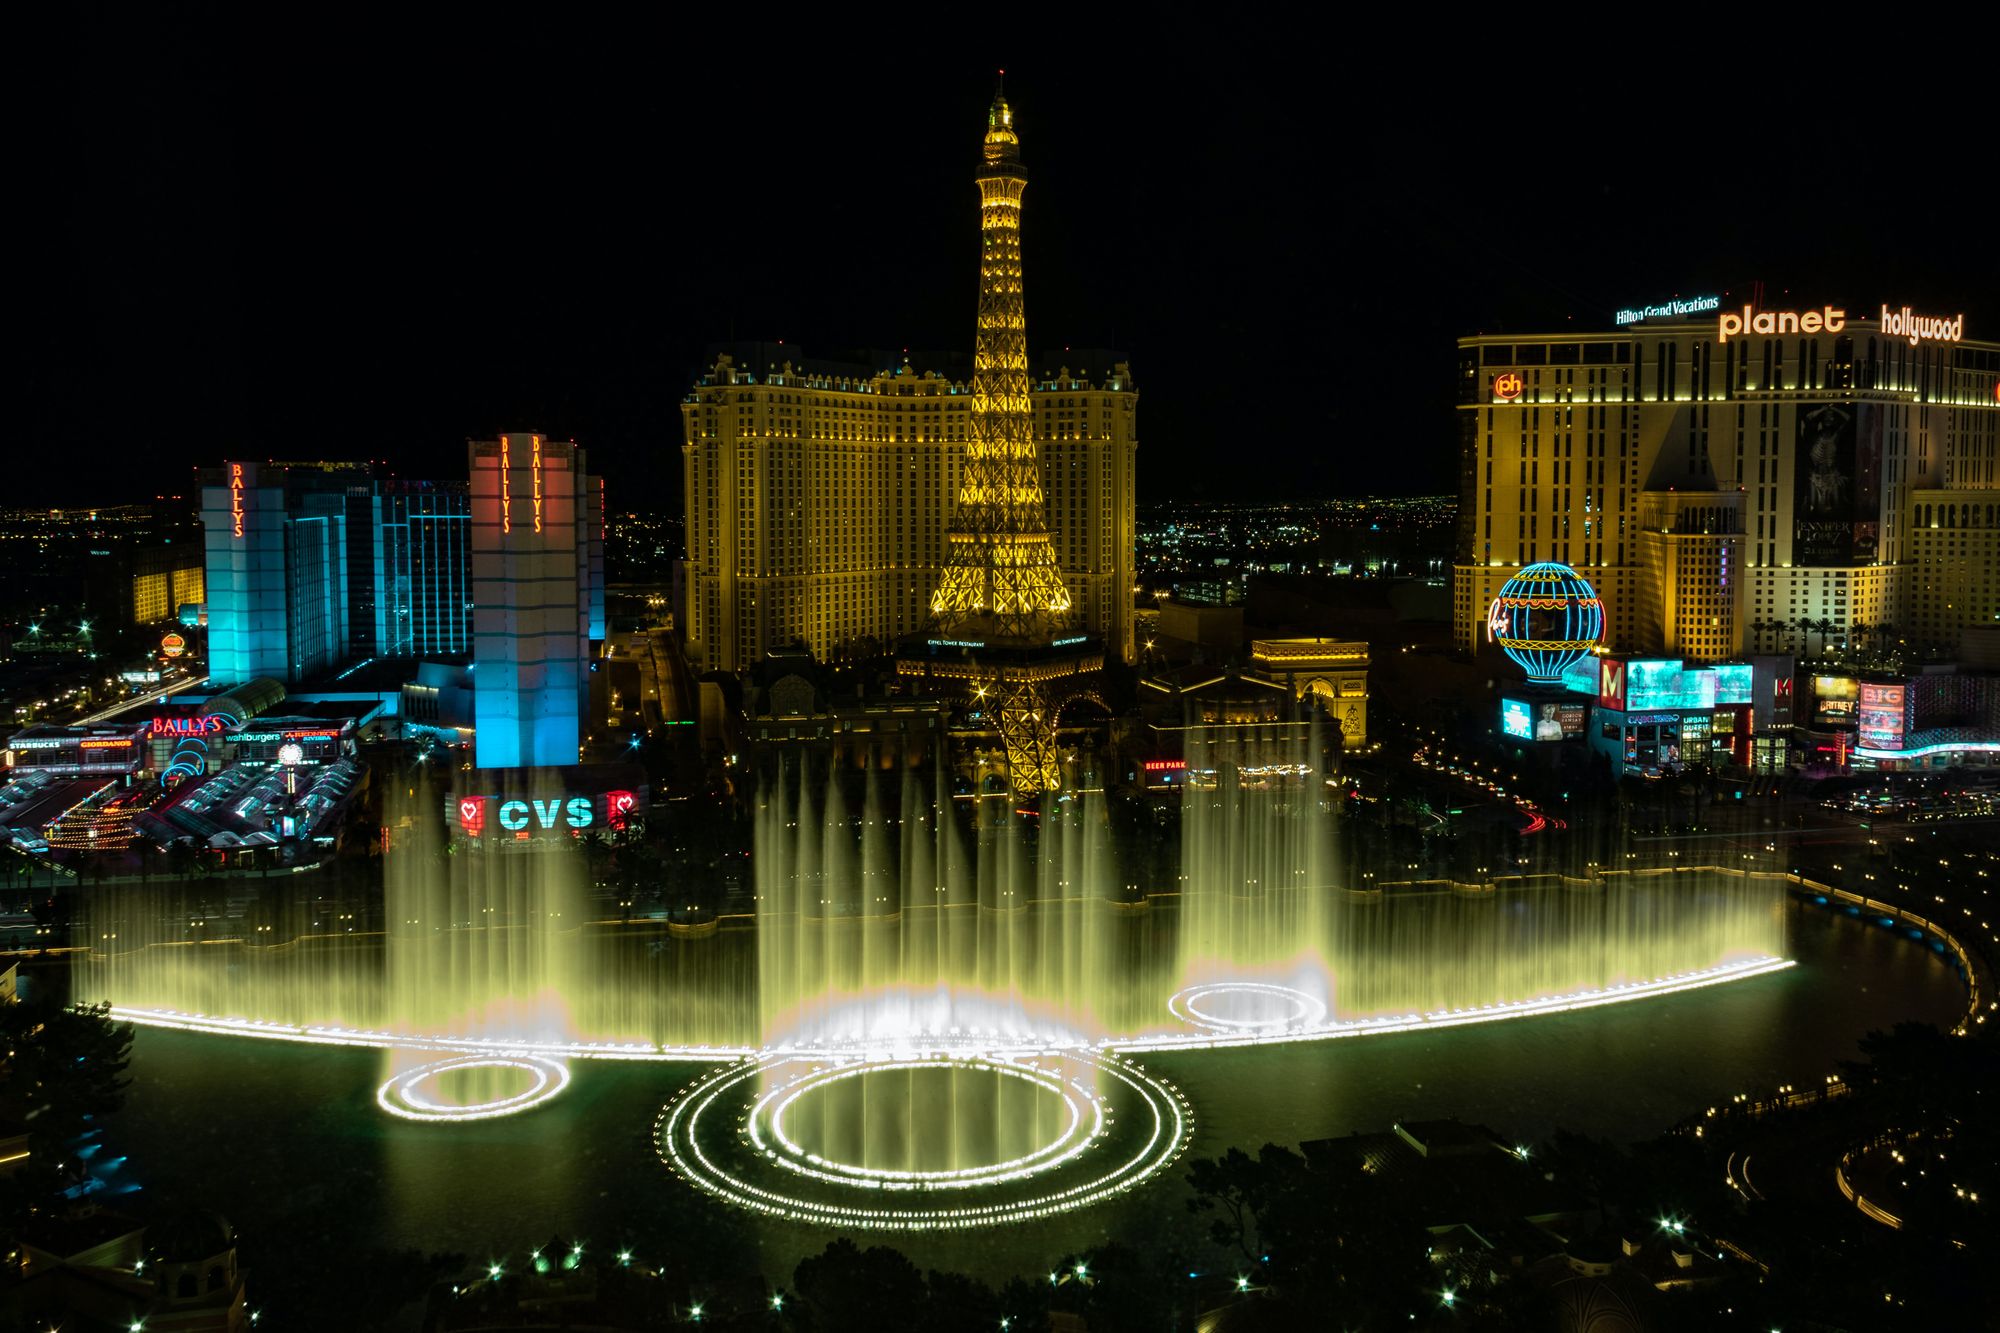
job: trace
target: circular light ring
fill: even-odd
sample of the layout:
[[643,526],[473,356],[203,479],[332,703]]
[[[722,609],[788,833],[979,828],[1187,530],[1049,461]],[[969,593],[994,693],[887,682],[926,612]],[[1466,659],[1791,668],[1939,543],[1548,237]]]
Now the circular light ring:
[[[542,1056],[526,1054],[466,1055],[432,1062],[402,1072],[387,1080],[378,1091],[377,1104],[389,1114],[408,1120],[453,1122],[493,1118],[520,1113],[542,1104],[559,1094],[570,1081],[570,1072],[566,1063]],[[445,1073],[478,1068],[507,1068],[528,1072],[534,1081],[524,1092],[487,1102],[462,1105],[436,1101],[425,1094],[425,1086]]]
[[[752,1145],[780,1167],[823,1181],[885,1189],[964,1189],[1021,1178],[1058,1167],[1084,1151],[1104,1133],[1109,1110],[1095,1089],[1083,1080],[1064,1077],[1034,1065],[996,1059],[941,1056],[859,1061],[829,1070],[815,1070],[766,1092],[753,1105],[744,1126]],[[907,1069],[975,1070],[1020,1079],[1059,1097],[1068,1112],[1068,1122],[1055,1139],[1029,1154],[974,1167],[934,1171],[876,1168],[831,1160],[807,1151],[784,1131],[784,1113],[803,1095],[850,1078]],[[1084,1131],[1086,1109],[1090,1117],[1090,1128]]]
[[[789,1056],[761,1056],[721,1068],[688,1087],[660,1112],[654,1124],[655,1148],[667,1167],[704,1191],[734,1205],[786,1220],[861,1229],[906,1231],[974,1228],[1028,1220],[1091,1206],[1146,1181],[1176,1160],[1189,1142],[1193,1114],[1178,1089],[1134,1062],[1105,1052],[1051,1051],[1044,1053],[1117,1082],[1117,1097],[1134,1099],[1126,1109],[1138,1127],[1109,1168],[1095,1168],[1081,1151],[1093,1144],[1110,1147],[1110,1139],[1085,1137],[1062,1151],[1063,1162],[1009,1168],[976,1184],[995,1197],[987,1201],[928,1206],[881,1202],[888,1181],[844,1175],[832,1182],[835,1197],[808,1197],[781,1177],[758,1180],[716,1161],[715,1137],[738,1128],[745,1151],[753,1151],[746,1127],[721,1124],[744,1085]],[[973,1184],[944,1173],[922,1173],[933,1179],[897,1183],[927,1189],[972,1190]],[[933,1058],[919,1056],[871,1062],[875,1072]],[[767,1145],[754,1170],[773,1166],[783,1154]]]
[[[1168,1007],[1173,1016],[1184,1024],[1214,1032],[1240,1033],[1249,1032],[1271,1033],[1300,1031],[1320,1026],[1327,1019],[1327,1006],[1323,1000],[1297,988],[1270,983],[1242,981],[1225,981],[1188,986],[1169,998]],[[1259,999],[1276,999],[1289,1006],[1292,1012],[1282,1018],[1263,1020],[1233,1018],[1213,1013],[1204,1007],[1204,1002],[1232,996],[1250,996]]]

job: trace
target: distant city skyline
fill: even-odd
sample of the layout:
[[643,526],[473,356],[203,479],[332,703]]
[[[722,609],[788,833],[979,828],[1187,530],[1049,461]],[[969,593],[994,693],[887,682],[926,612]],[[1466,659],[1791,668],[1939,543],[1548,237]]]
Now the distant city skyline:
[[[1139,393],[1142,496],[1441,492],[1453,486],[1452,366],[1457,337],[1503,329],[1612,328],[1619,313],[1684,298],[1794,292],[1800,304],[1888,305],[1965,318],[1969,337],[1989,331],[1996,314],[1978,227],[1940,222],[1915,241],[1856,193],[1828,192],[1862,163],[1894,161],[1897,180],[1962,177],[1952,143],[1870,118],[1774,152],[1704,152],[1683,166],[1699,183],[1659,180],[1619,102],[1621,70],[1579,67],[1550,106],[1510,89],[1504,116],[1481,91],[1499,71],[1438,71],[1426,117],[1383,119],[1373,77],[1323,79],[1317,42],[1290,58],[1251,42],[1164,43],[1141,61],[1104,60],[1102,50],[931,48],[924,59],[772,52],[752,98],[727,65],[655,59],[681,32],[576,30],[497,17],[475,29],[418,15],[386,34],[360,23],[274,50],[252,26],[138,15],[79,31],[29,74],[55,129],[32,143],[28,174],[46,201],[26,305],[39,316],[25,430],[42,450],[99,457],[100,503],[187,489],[187,468],[210,457],[386,456],[403,476],[450,476],[467,440],[524,429],[591,448],[611,496],[679,491],[678,403],[714,342],[782,338],[823,356],[862,346],[970,349],[965,320],[977,203],[955,128],[981,113],[1004,63],[1035,171],[1027,298],[1034,356],[1069,345],[1127,352]],[[77,476],[47,469],[16,483],[31,503],[66,501]],[[499,70],[532,72],[533,96],[507,96]]]

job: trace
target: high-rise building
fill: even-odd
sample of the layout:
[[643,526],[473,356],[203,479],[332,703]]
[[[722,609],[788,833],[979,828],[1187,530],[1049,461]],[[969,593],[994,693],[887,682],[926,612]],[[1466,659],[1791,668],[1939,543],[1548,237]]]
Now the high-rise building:
[[344,508],[339,493],[313,490],[293,491],[256,462],[230,462],[208,477],[201,491],[205,550],[205,587],[209,610],[209,679],[228,686],[266,677],[295,683],[337,664],[347,651],[347,597]]
[[1864,637],[1901,639],[1929,650],[1956,652],[1964,629],[2000,622],[2000,489],[1963,489],[1955,487],[1912,492],[1908,525],[1913,569],[1911,595],[1900,620],[1865,625]]
[[470,511],[469,491],[465,482],[376,479],[347,486],[346,497],[350,654],[355,657],[442,657],[464,655],[471,650]]
[[[1129,367],[1117,353],[1080,350],[1047,355],[1036,373],[1027,362],[1024,326],[988,329],[986,319],[1021,317],[1018,142],[998,173],[982,175],[982,233],[990,249],[983,259],[980,338],[1008,337],[1007,440],[979,444],[976,418],[992,406],[978,377],[889,356],[851,363],[810,360],[796,348],[751,344],[722,353],[683,400],[686,542],[684,637],[692,657],[706,669],[747,670],[771,651],[801,642],[821,660],[882,651],[931,622],[933,597],[956,545],[948,526],[966,487],[968,461],[976,447],[989,455],[982,470],[1038,462],[1033,540],[1005,544],[1051,601],[1066,600],[1070,623],[1128,661],[1133,658],[1134,523],[1137,395]],[[986,285],[1001,257],[1004,247],[1013,315],[1000,314]]]
[[1799,623],[1848,627],[1903,623],[1924,577],[1910,514],[1925,492],[1948,487],[2000,494],[2000,344],[1966,340],[1963,318],[1931,321],[1904,311],[1861,318],[1830,304],[1814,310],[1725,309],[1720,297],[1622,313],[1618,331],[1476,336],[1459,340],[1460,504],[1453,611],[1457,641],[1468,651],[1480,643],[1488,607],[1502,583],[1527,564],[1554,559],[1584,572],[1603,598],[1610,646],[1713,662],[1773,642],[1800,648],[1823,637]]
[[375,478],[372,464],[336,462],[267,463],[233,463],[205,471],[202,497],[206,568],[191,579],[174,578],[158,591],[170,601],[211,593],[211,674],[226,683],[267,676],[295,683],[353,658],[465,655],[471,650],[470,612],[469,501],[466,482]]
[[473,661],[473,694],[476,765],[482,769],[576,764],[587,714],[588,661],[593,598],[591,513],[602,506],[582,449],[573,443],[549,441],[539,434],[517,433],[470,443]]

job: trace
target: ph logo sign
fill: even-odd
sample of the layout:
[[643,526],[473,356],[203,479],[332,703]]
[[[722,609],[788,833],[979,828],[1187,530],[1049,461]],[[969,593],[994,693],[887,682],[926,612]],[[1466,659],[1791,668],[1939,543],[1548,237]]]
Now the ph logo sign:
[[1492,385],[1492,395],[1495,400],[1509,402],[1519,400],[1525,387],[1523,377],[1517,372],[1508,371],[1495,376]]

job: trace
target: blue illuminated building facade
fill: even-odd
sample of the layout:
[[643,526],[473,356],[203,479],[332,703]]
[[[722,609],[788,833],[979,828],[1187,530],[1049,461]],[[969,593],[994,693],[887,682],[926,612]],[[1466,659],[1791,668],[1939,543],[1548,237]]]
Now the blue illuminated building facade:
[[202,505],[209,612],[209,671],[211,680],[227,686],[266,677],[295,683],[339,664],[347,650],[346,514],[338,492],[287,487],[282,468],[273,476],[255,462],[230,462],[204,478]]
[[470,496],[465,482],[380,479],[347,488],[350,617],[349,653],[356,658],[459,657],[471,651]]
[[466,482],[376,478],[371,464],[231,462],[205,472],[202,493],[206,573],[216,591],[209,597],[210,676],[224,686],[267,676],[295,685],[352,661],[386,657],[459,657],[471,653],[470,495]]
[[587,472],[585,452],[572,443],[552,441],[538,434],[520,433],[470,444],[475,762],[481,770],[576,764],[587,714],[589,647],[594,621],[602,623],[601,563],[593,567],[593,547],[601,553],[602,490]]

